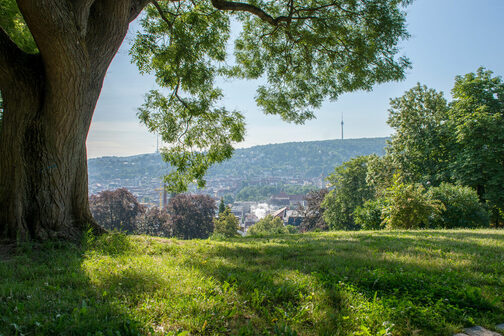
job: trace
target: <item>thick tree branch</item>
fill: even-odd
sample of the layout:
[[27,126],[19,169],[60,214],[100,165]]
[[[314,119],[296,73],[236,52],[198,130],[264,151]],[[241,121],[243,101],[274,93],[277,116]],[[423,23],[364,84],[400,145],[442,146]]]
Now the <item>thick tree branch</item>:
[[[77,29],[76,15],[73,4],[79,2],[85,4],[88,0],[76,0],[71,3],[67,1],[47,0],[17,0],[18,6],[37,44],[41,53],[44,54],[44,50],[57,51],[62,52],[60,49],[63,45],[76,45],[76,40],[79,35]],[[78,8],[83,9],[83,7]]]
[[131,6],[129,20],[129,22],[133,21],[141,12],[144,8],[146,6],[152,1],[150,0],[133,0]]
[[289,18],[285,16],[279,16],[281,17],[274,18],[259,7],[245,3],[240,2],[236,2],[221,0],[212,0],[212,5],[216,8],[222,10],[241,11],[248,12],[257,16],[261,19],[275,26],[282,20],[286,20]]
[[80,34],[83,38],[87,32],[87,28],[90,12],[91,7],[96,0],[73,0],[73,4],[76,20],[77,28],[80,32]]
[[93,66],[105,71],[108,67],[127,33],[131,17],[139,10],[135,7],[142,1],[130,0],[95,0],[90,12],[88,27],[88,32],[86,36],[86,43],[91,60],[94,62]]
[[216,8],[221,10],[238,11],[247,12],[255,15],[264,21],[274,26],[278,26],[281,22],[285,22],[288,24],[294,20],[303,20],[316,18],[313,16],[293,16],[296,11],[293,6],[293,1],[289,5],[289,16],[282,16],[274,17],[269,14],[262,9],[256,6],[247,3],[227,1],[225,0],[212,0],[212,5]]
[[162,20],[167,24],[171,31],[173,24],[166,16],[163,10],[159,4],[156,0],[151,0],[151,3],[154,5],[158,12]]

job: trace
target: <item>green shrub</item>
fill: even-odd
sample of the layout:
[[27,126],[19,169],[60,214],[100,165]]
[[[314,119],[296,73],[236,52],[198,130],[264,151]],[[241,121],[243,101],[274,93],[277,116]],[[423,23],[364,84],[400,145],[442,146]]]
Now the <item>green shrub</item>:
[[294,234],[299,233],[299,228],[297,226],[291,225],[286,225],[285,228],[289,234]]
[[384,229],[385,225],[382,218],[382,211],[386,204],[386,200],[382,198],[366,201],[363,205],[356,208],[353,215],[354,219],[356,225],[360,226],[361,229],[366,230],[379,230]]
[[426,192],[425,188],[419,184],[406,184],[402,182],[400,177],[397,173],[394,177],[393,185],[387,189],[386,196],[387,205],[383,208],[382,215],[383,213],[384,222],[388,228],[397,229],[410,229],[423,228],[427,227],[432,217],[441,213],[445,208],[443,204],[437,200],[432,200]]
[[261,235],[278,234],[282,234],[289,233],[287,228],[283,224],[282,218],[274,217],[272,215],[268,215],[260,220],[255,224],[248,229],[247,234],[250,235]]
[[231,212],[229,207],[225,207],[225,210],[219,214],[218,218],[214,218],[213,223],[214,221],[214,234],[221,234],[227,237],[232,237],[238,235],[237,231],[239,230],[239,221],[237,217]]
[[355,230],[359,228],[354,221],[353,214],[355,209],[374,196],[374,190],[366,181],[368,160],[370,160],[370,156],[360,156],[350,160],[335,168],[334,172],[327,177],[332,189],[325,197],[321,205],[324,210],[323,214],[323,218],[332,230]]
[[438,200],[444,205],[445,209],[441,213],[434,216],[430,222],[430,227],[437,228],[469,228],[485,226],[489,226],[489,214],[484,205],[479,202],[479,198],[476,191],[470,187],[453,185],[448,183],[443,183],[438,187],[434,187],[429,189],[429,197],[434,200]]

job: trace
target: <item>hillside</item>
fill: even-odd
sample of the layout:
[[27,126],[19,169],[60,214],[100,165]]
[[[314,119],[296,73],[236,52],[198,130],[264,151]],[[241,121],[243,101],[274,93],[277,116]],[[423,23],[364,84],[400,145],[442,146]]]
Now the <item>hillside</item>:
[[185,241],[142,236],[106,235],[89,240],[81,248],[59,241],[40,249],[35,245],[23,245],[16,251],[0,258],[0,335],[363,335],[405,335],[450,336],[466,327],[480,325],[491,330],[504,320],[504,263],[504,232],[500,230],[337,232],[255,238],[238,238],[225,241],[199,240]]
[[[219,178],[235,178],[246,179],[266,177],[288,177],[304,179],[324,177],[333,171],[334,167],[355,156],[375,153],[383,156],[387,138],[363,138],[361,139],[335,140],[300,142],[296,142],[258,146],[242,149],[237,149],[231,159],[210,169],[207,175],[208,180]],[[109,183],[113,180],[119,181],[129,179],[144,179],[148,180],[159,178],[168,172],[168,165],[163,162],[159,154],[152,153],[127,157],[107,157],[88,159],[89,184],[99,183],[104,184]]]

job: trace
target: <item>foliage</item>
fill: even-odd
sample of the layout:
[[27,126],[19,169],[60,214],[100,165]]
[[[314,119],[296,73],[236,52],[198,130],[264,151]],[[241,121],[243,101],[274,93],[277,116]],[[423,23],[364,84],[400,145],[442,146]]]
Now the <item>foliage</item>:
[[295,234],[300,232],[298,226],[290,225],[285,225],[285,230],[286,228],[287,233],[291,234]]
[[278,217],[273,217],[272,215],[268,215],[261,219],[247,230],[247,235],[253,236],[260,235],[283,234],[288,233],[288,229],[284,225],[282,219]]
[[38,51],[34,40],[19,10],[15,0],[2,0],[0,3],[0,26],[10,37],[17,45],[22,50],[29,53],[34,53]]
[[233,204],[235,200],[232,194],[227,194],[223,196],[222,199],[223,200],[225,204]]
[[269,199],[272,195],[280,193],[285,193],[293,195],[303,195],[315,189],[314,185],[309,185],[305,186],[290,184],[284,184],[268,185],[255,184],[251,185],[247,185],[242,188],[237,192],[236,197],[236,201],[263,201]]
[[[163,141],[173,145],[162,150],[163,158],[175,168],[165,178],[169,188],[178,192],[184,191],[195,178],[199,187],[203,187],[205,183],[203,176],[211,164],[220,162],[231,157],[233,150],[232,144],[242,141],[245,133],[244,117],[236,111],[231,112],[216,105],[222,97],[222,91],[214,86],[214,80],[220,69],[219,63],[224,61],[226,56],[226,42],[229,37],[229,17],[224,12],[216,10],[209,1],[202,1],[197,4],[193,2],[164,2],[146,8],[146,14],[141,21],[143,31],[138,33],[131,51],[133,59],[142,73],[154,72],[159,86],[168,90],[169,95],[165,96],[160,90],[153,90],[147,95],[145,103],[139,110],[138,116],[150,131],[161,134]],[[158,9],[168,16],[168,21],[164,20]]]
[[420,184],[405,184],[402,180],[400,174],[394,175],[394,184],[387,190],[386,199],[386,205],[382,211],[383,221],[387,228],[396,229],[406,229],[427,228],[433,216],[438,215],[445,209],[444,205],[439,201],[430,199],[424,187]]
[[409,182],[428,182],[438,186],[441,181],[447,181],[448,177],[447,165],[449,157],[448,151],[452,143],[452,133],[446,123],[448,112],[448,105],[442,93],[437,92],[424,86],[418,85],[406,92],[402,97],[390,100],[390,106],[388,124],[396,131],[393,135],[388,147],[387,151],[395,164]]
[[449,182],[474,188],[478,193],[481,202],[488,202],[493,212],[495,222],[499,221],[499,214],[504,205],[504,195],[501,190],[504,183],[504,149],[502,145],[504,141],[504,83],[500,77],[494,77],[491,71],[480,68],[476,72],[456,77],[452,95],[454,100],[448,105],[442,94],[419,85],[407,92],[401,97],[391,101],[389,124],[396,129],[387,151],[400,172],[411,182],[419,182],[436,186],[443,182]]
[[143,234],[152,236],[169,237],[173,237],[173,227],[170,216],[165,209],[161,209],[157,207],[151,207],[153,208],[147,209],[145,213],[141,214],[136,218],[135,229],[134,234]]
[[321,189],[319,190],[315,190],[308,193],[305,198],[306,202],[306,207],[301,207],[300,211],[303,215],[303,220],[299,228],[300,232],[319,231],[324,231],[328,229],[328,226],[323,217],[324,210],[322,207],[322,203],[324,199],[328,192],[328,189]]
[[136,226],[136,217],[144,213],[145,209],[129,191],[124,188],[120,188],[113,191],[107,190],[102,192],[97,195],[91,195],[89,199],[90,209],[95,220],[103,227],[108,230],[116,230],[123,231],[127,233],[131,233],[135,232]]
[[445,208],[442,212],[431,219],[429,226],[433,228],[470,228],[475,227],[488,226],[489,222],[489,216],[488,212],[480,202],[477,194],[475,190],[469,187],[455,185],[447,183],[443,183],[438,187],[431,187],[428,192],[431,199],[441,201]]
[[455,130],[456,140],[451,166],[455,180],[459,183],[476,189],[480,197],[496,209],[504,209],[504,194],[501,189],[504,184],[504,128],[504,83],[501,77],[492,77],[493,73],[481,68],[475,73],[470,73],[463,76],[457,76],[452,93],[454,100],[450,105],[451,109],[450,120]]
[[382,212],[386,205],[386,200],[383,198],[376,198],[378,199],[367,200],[363,205],[359,206],[355,209],[353,214],[355,223],[357,226],[364,230],[380,230],[385,228],[385,224],[382,217]]
[[[410,1],[388,0],[377,0],[358,2],[351,0],[315,1],[240,3],[217,0],[194,2],[160,2],[148,7],[141,23],[144,31],[138,33],[131,51],[134,61],[142,73],[153,73],[160,87],[167,91],[167,96],[160,90],[151,91],[139,112],[140,119],[152,132],[161,133],[163,141],[172,145],[163,151],[163,156],[174,168],[166,178],[168,185],[177,191],[185,190],[195,178],[199,187],[204,185],[204,174],[211,164],[220,162],[232,156],[233,144],[244,140],[244,117],[239,112],[231,112],[217,105],[223,94],[215,85],[216,76],[253,79],[264,78],[267,84],[258,87],[256,101],[266,114],[278,114],[284,120],[299,123],[314,117],[313,111],[327,98],[335,100],[343,93],[361,89],[370,90],[374,84],[403,79],[405,70],[409,67],[409,62],[405,57],[396,58],[399,41],[408,37],[405,26],[405,14],[401,8]],[[230,33],[230,17],[242,23],[243,28],[234,45],[235,65],[228,65],[226,48]]]
[[231,212],[229,207],[226,207],[224,211],[219,213],[219,216],[213,220],[214,228],[213,232],[215,233],[224,235],[226,237],[232,237],[237,236],[237,232],[239,229],[239,221],[237,217]]
[[334,173],[327,178],[331,186],[331,190],[325,197],[322,206],[325,210],[323,216],[324,219],[331,229],[355,230],[359,228],[354,224],[353,214],[355,209],[366,201],[374,196],[374,190],[366,183],[368,156],[362,156],[351,159],[335,169]]
[[382,156],[373,155],[369,155],[367,165],[366,182],[375,192],[377,196],[383,196],[387,189],[392,183],[394,174],[398,172],[398,168],[390,154],[386,154]]
[[422,231],[337,232],[257,238],[251,237],[221,241],[197,240],[187,241],[139,236],[108,234],[90,239],[80,247],[59,241],[39,245],[35,243],[21,245],[10,253],[0,252],[0,334],[7,335],[227,335],[423,335],[428,336],[453,335],[467,327],[479,325],[492,330],[504,317],[504,294],[502,290],[504,239],[503,230],[427,230]]
[[218,211],[219,215],[223,213],[226,209],[226,204],[225,206],[224,200],[222,197],[220,202]]
[[200,238],[204,239],[209,237],[213,230],[213,219],[216,209],[215,200],[207,195],[199,195],[179,194],[171,198],[167,206],[167,209],[172,219],[173,231],[173,236],[183,239],[189,239]]

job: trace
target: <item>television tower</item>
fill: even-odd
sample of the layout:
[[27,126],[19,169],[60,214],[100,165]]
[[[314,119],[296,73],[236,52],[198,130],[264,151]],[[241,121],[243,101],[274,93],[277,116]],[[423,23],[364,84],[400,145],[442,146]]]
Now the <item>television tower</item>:
[[344,128],[343,113],[342,111],[341,118],[341,140],[345,139],[344,138],[343,128]]

